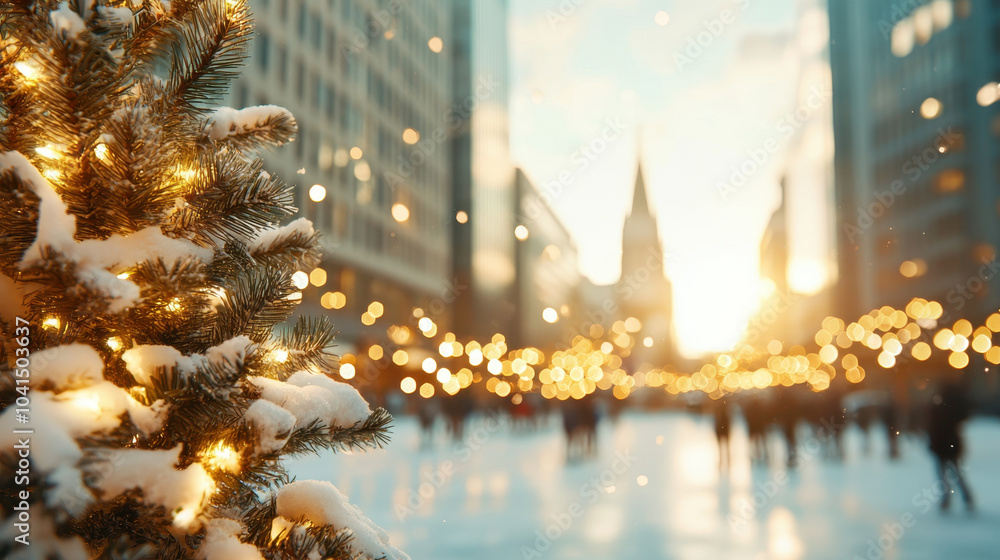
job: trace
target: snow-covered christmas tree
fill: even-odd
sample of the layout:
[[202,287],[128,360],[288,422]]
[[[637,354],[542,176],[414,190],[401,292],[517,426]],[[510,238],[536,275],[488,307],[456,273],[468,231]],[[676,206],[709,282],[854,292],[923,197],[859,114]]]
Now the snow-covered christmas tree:
[[0,503],[2,510],[0,553],[4,558],[201,558],[212,560],[336,558],[407,558],[388,543],[387,536],[327,482],[292,481],[282,466],[283,457],[320,450],[371,447],[385,444],[390,416],[382,409],[373,412],[354,388],[331,378],[334,327],[324,319],[302,319],[282,331],[301,298],[291,279],[295,271],[317,265],[317,234],[303,218],[281,226],[294,215],[292,189],[262,169],[260,151],[292,141],[297,125],[287,110],[272,106],[237,109],[212,107],[238,72],[253,31],[246,0],[5,0],[0,7],[0,405]]

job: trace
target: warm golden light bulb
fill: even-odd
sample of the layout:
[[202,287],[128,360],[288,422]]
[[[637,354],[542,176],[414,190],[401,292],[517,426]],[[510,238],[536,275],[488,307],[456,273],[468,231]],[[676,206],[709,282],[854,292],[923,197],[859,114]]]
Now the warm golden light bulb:
[[401,203],[397,203],[392,206],[391,212],[393,217],[396,221],[401,223],[405,222],[409,219],[410,213],[408,207]]
[[61,325],[61,320],[57,317],[47,317],[43,322],[43,326],[48,328],[59,329]]
[[35,65],[26,61],[17,61],[13,66],[23,75],[26,80],[31,81],[37,79],[40,73]]
[[103,142],[96,145],[94,149],[94,153],[96,157],[102,161],[108,162],[108,155],[109,149],[107,145]]
[[171,312],[179,312],[182,308],[179,298],[174,297],[166,306],[166,309]]
[[209,468],[215,470],[222,470],[232,472],[237,472],[240,468],[240,459],[239,455],[233,447],[224,442],[220,441],[215,444],[204,453],[203,458],[203,463]]
[[60,157],[60,154],[54,149],[50,146],[44,146],[35,148],[36,153],[48,159],[56,159]]
[[345,363],[340,365],[339,369],[339,373],[342,378],[346,380],[349,380],[355,377],[356,373],[355,365],[349,363]]
[[316,184],[311,187],[309,191],[309,195],[310,199],[314,202],[319,202],[324,200],[326,196],[327,192],[325,187],[318,184]]
[[289,353],[287,349],[281,348],[275,348],[270,354],[271,359],[279,363],[286,363],[289,357]]
[[403,141],[407,144],[416,144],[419,140],[420,136],[419,132],[412,128],[406,128],[403,132],[402,137]]
[[121,338],[116,336],[117,337],[111,337],[106,341],[106,345],[112,350],[117,352],[119,350],[123,347],[123,342]]
[[401,390],[406,394],[412,394],[416,389],[416,382],[414,378],[410,377],[406,377],[401,381],[400,386]]
[[317,287],[321,287],[325,285],[328,279],[328,275],[325,269],[321,268],[316,268],[310,273],[309,278],[311,284]]
[[549,307],[543,310],[542,315],[543,320],[551,324],[556,323],[559,319],[558,312],[553,308]]

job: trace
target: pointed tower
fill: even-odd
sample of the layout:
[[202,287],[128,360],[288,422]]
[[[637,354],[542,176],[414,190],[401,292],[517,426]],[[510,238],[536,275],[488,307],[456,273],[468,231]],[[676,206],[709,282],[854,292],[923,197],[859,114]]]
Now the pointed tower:
[[787,293],[789,289],[787,278],[788,262],[788,234],[786,206],[787,192],[787,179],[783,177],[780,183],[781,199],[779,206],[772,215],[766,228],[762,239],[760,252],[761,258],[761,276],[771,280],[774,284],[775,290],[780,293]]
[[[634,316],[642,325],[641,331],[637,333],[638,343],[633,351],[631,367],[641,369],[645,363],[653,367],[662,367],[669,364],[677,365],[674,341],[672,304],[672,288],[665,275],[665,262],[656,219],[652,211],[640,162],[638,168],[631,209],[624,225],[622,255],[622,275],[616,288],[622,321]],[[648,336],[653,346],[647,347],[642,343]]]

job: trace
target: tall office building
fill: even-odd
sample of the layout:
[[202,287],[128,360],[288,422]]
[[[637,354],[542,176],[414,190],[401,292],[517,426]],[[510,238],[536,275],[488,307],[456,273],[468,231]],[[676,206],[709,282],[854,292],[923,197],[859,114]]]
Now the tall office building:
[[580,290],[581,275],[579,271],[577,248],[569,232],[556,215],[543,196],[519,168],[516,172],[516,192],[519,203],[518,210],[519,223],[514,235],[518,239],[516,265],[517,273],[516,304],[517,316],[514,345],[518,347],[536,346],[545,349],[568,346],[575,335],[582,334],[586,319],[581,305]]
[[1000,3],[994,0],[829,0],[834,104],[836,196],[840,278],[839,308],[845,316],[856,316],[883,305],[903,306],[913,296],[939,299],[952,320],[963,317],[977,320],[1000,304],[995,250],[1000,240],[998,156],[1000,127],[997,83],[1000,73]]
[[516,320],[515,285],[516,270],[515,237],[517,199],[509,147],[508,112],[508,40],[507,36],[508,4],[507,0],[452,0],[441,4],[453,6],[452,20],[453,108],[456,112],[453,129],[451,162],[453,267],[455,282],[461,287],[455,309],[455,330],[461,336],[487,337],[496,332],[511,332]]
[[357,318],[373,300],[383,304],[387,320],[405,324],[414,307],[424,307],[454,297],[450,267],[450,243],[449,122],[452,117],[451,6],[431,0],[382,1],[370,0],[251,0],[257,26],[249,66],[236,83],[229,103],[235,106],[274,104],[288,108],[299,122],[298,140],[265,156],[268,168],[282,179],[297,186],[297,205],[323,234],[324,263],[303,296],[307,306],[339,309],[350,320],[338,321],[348,340],[357,335]]

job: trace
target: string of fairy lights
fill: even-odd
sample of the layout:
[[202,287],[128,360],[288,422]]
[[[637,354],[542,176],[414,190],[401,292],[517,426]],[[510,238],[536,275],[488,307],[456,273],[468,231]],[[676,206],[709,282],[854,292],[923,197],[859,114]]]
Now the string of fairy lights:
[[[659,368],[630,372],[625,369],[626,360],[639,345],[650,347],[653,339],[643,336],[641,322],[635,316],[614,322],[609,328],[591,324],[586,335],[576,335],[567,347],[547,354],[539,348],[509,348],[503,333],[494,334],[489,341],[459,342],[454,332],[439,332],[439,326],[419,308],[413,310],[416,328],[394,324],[387,327],[388,342],[359,349],[362,355],[346,354],[341,357],[339,376],[350,381],[356,376],[362,360],[398,366],[408,374],[399,382],[399,390],[429,399],[441,390],[450,396],[481,382],[488,392],[520,402],[522,393],[537,392],[547,399],[580,399],[597,391],[609,391],[616,399],[624,399],[642,386],[662,390],[671,395],[700,391],[715,399],[735,392],[781,386],[806,385],[817,393],[829,388],[834,378],[841,374],[850,384],[860,384],[871,370],[891,370],[906,363],[931,361],[937,352],[956,371],[968,366],[974,351],[991,364],[1000,364],[1000,346],[993,345],[993,335],[1000,332],[1000,313],[994,313],[979,327],[962,318],[949,325],[941,324],[944,308],[937,302],[915,297],[903,310],[884,305],[849,323],[832,315],[824,319],[809,345],[795,345],[786,349],[781,341],[771,340],[763,349],[742,343],[732,350],[715,355],[694,372],[681,372]],[[364,325],[373,326],[384,315],[383,303],[371,302],[360,318]],[[298,289],[324,283],[326,273],[296,273],[294,280]],[[340,292],[325,292],[320,301],[326,310],[346,307],[346,296]]]

